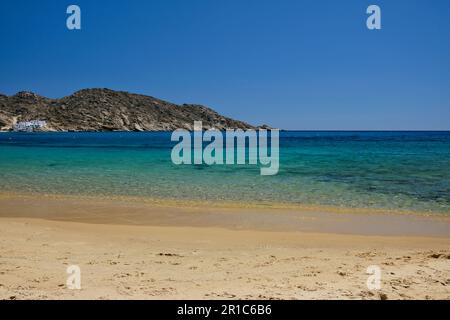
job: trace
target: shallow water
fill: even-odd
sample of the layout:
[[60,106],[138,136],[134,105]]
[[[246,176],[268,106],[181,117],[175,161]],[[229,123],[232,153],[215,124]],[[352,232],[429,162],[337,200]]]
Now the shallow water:
[[170,158],[171,148],[175,143],[170,141],[170,133],[0,133],[0,191],[9,192],[115,196],[139,196],[157,198],[200,200],[212,200],[323,205],[354,207],[397,209],[450,213],[450,132],[280,132],[280,172],[274,176],[261,176],[259,166],[251,165],[174,165]]

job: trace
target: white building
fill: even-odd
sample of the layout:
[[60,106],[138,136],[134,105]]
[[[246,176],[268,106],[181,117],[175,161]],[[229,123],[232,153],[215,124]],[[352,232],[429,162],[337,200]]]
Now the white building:
[[45,122],[47,121],[37,120],[33,120],[29,121],[21,122],[16,123],[13,127],[13,131],[20,131],[31,132],[37,129],[39,129],[45,127],[47,123]]

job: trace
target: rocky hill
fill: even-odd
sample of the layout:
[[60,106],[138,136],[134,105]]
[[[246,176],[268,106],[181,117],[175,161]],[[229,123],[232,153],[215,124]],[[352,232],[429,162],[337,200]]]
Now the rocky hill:
[[43,131],[155,131],[174,130],[180,128],[192,130],[194,121],[202,121],[204,129],[215,128],[222,130],[229,128],[235,129],[237,128],[246,129],[254,127],[246,123],[222,116],[210,108],[200,105],[186,104],[178,105],[149,96],[105,89],[85,89],[60,99],[51,99],[28,92],[20,92],[12,96],[0,95],[0,131],[10,131],[16,123],[33,120],[45,120],[47,124]]

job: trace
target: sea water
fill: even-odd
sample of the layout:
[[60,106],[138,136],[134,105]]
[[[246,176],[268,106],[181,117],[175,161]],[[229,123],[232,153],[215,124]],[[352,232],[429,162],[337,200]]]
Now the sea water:
[[342,207],[395,209],[450,213],[450,132],[362,132],[282,131],[280,135],[280,161],[278,174],[273,176],[260,176],[260,167],[253,165],[174,165],[171,160],[171,151],[176,142],[170,141],[171,132],[47,133],[0,133],[0,192],[15,192],[19,193],[145,197],[163,199],[225,201],[276,204],[324,205]]

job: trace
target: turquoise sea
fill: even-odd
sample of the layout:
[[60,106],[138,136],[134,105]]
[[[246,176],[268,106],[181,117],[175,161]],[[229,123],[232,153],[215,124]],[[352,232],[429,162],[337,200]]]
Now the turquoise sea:
[[415,210],[450,213],[450,132],[307,132],[288,131],[280,133],[280,172],[274,176],[261,176],[259,166],[251,165],[174,165],[170,158],[171,149],[175,142],[171,142],[169,132],[151,133],[0,133],[0,192],[17,192],[21,193],[148,197],[152,198],[276,203]]

